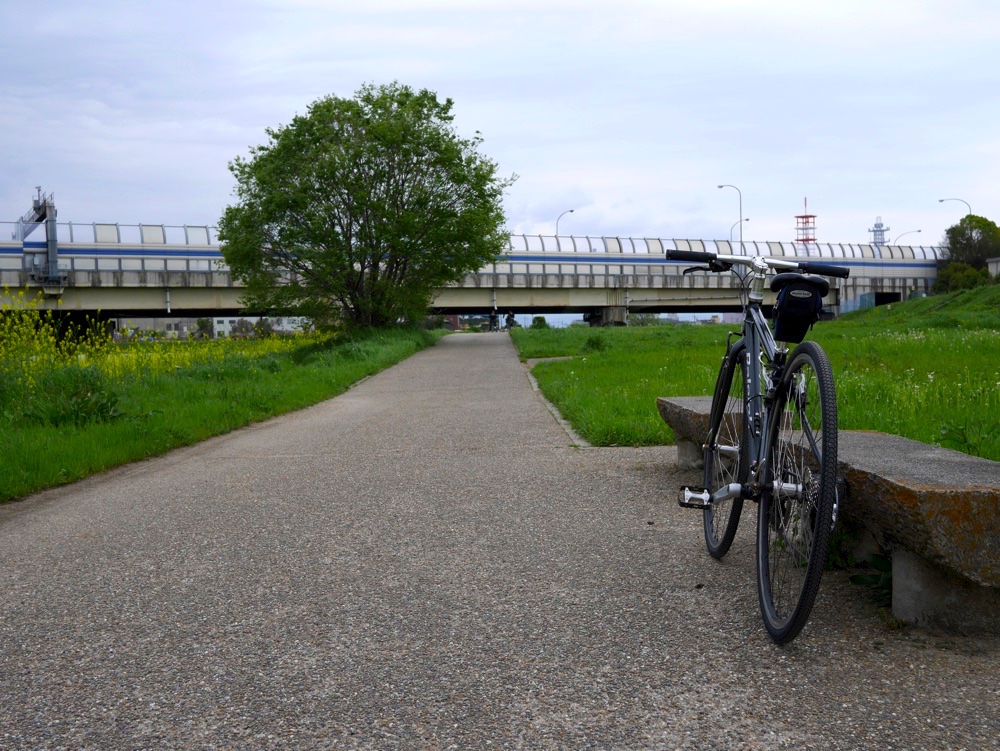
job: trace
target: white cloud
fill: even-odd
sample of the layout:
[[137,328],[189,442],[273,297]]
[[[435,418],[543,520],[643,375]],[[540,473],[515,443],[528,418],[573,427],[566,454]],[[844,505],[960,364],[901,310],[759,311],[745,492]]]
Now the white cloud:
[[962,196],[984,215],[996,217],[1000,192],[993,175],[997,152],[1000,9],[988,0],[793,1],[789,0],[621,0],[616,3],[522,0],[370,0],[364,4],[315,0],[152,4],[94,0],[86,5],[54,0],[34,17],[11,3],[0,8],[0,24],[25,31],[9,35],[0,72],[0,221],[20,215],[38,183],[59,196],[60,217],[76,220],[155,221],[197,224],[218,219],[233,186],[225,164],[323,95],[351,96],[365,82],[398,81],[454,98],[457,128],[483,132],[485,152],[500,164],[501,174],[521,174],[508,199],[511,225],[523,231],[549,231],[560,210],[578,207],[564,227],[582,233],[726,237],[737,214],[734,198],[714,188],[721,181],[740,185],[744,195],[745,237],[789,240],[804,196],[816,210],[820,240],[862,242],[877,215],[899,231],[920,228],[936,241],[957,216],[936,200],[945,193]]

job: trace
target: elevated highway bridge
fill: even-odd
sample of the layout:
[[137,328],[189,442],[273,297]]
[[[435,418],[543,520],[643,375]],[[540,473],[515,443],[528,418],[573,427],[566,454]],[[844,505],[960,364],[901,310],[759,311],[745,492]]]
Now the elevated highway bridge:
[[[666,260],[667,249],[707,250],[735,254],[819,258],[851,268],[848,280],[833,280],[828,306],[833,314],[926,293],[934,283],[941,247],[821,243],[708,241],[691,239],[510,235],[507,251],[498,261],[437,292],[432,307],[444,313],[484,312],[493,307],[518,313],[586,313],[601,321],[621,321],[628,312],[693,312],[738,310],[738,282],[732,274],[681,273],[689,264]],[[50,197],[40,194],[33,211],[18,221],[0,224],[0,304],[20,290],[37,295],[40,307],[117,316],[211,316],[240,314],[243,289],[226,265],[213,226],[185,226],[58,223]]]

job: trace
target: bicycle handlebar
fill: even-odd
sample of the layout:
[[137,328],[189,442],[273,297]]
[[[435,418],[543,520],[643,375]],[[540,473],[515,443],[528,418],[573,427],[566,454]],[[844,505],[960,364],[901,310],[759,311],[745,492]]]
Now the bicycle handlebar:
[[800,262],[798,265],[804,272],[841,278],[848,278],[850,272],[849,268],[826,263],[806,262]]
[[[772,268],[798,269],[804,272],[840,278],[848,278],[850,272],[849,268],[826,263],[810,261],[792,261],[768,257],[761,257],[766,264]],[[717,261],[728,264],[751,265],[753,257],[726,255],[709,252],[698,251],[676,250],[666,250],[666,259],[671,260],[686,261],[700,263],[710,263]]]
[[677,250],[666,250],[666,259],[695,262],[708,263],[716,258],[718,254],[707,252]]

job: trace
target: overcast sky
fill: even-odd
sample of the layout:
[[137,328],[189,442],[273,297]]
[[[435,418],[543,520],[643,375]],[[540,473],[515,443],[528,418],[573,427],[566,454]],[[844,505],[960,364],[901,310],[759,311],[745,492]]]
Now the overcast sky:
[[464,137],[482,132],[484,153],[499,164],[502,175],[519,175],[506,200],[510,232],[551,234],[562,211],[561,234],[726,239],[739,216],[738,194],[717,184],[732,183],[741,189],[745,239],[791,241],[806,197],[821,242],[867,242],[878,215],[890,228],[889,239],[918,228],[901,243],[938,244],[945,229],[966,214],[965,204],[938,198],[962,198],[979,214],[1000,222],[1000,5],[996,0],[632,0],[601,2],[549,0],[129,0],[48,0],[43,3],[0,3],[0,221],[14,221],[29,208],[36,184],[55,194],[60,221],[213,225],[233,196],[229,160],[266,141],[265,128],[284,125],[323,95],[352,97],[362,84],[398,82],[454,99],[457,128]]

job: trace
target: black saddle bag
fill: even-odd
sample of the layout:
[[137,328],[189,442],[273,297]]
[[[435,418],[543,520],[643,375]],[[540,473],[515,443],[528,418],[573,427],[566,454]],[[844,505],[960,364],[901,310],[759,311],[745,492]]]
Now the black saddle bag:
[[823,291],[815,284],[808,281],[796,280],[785,283],[778,293],[773,311],[774,321],[774,336],[776,340],[791,343],[801,342],[812,325],[819,319],[822,308]]

